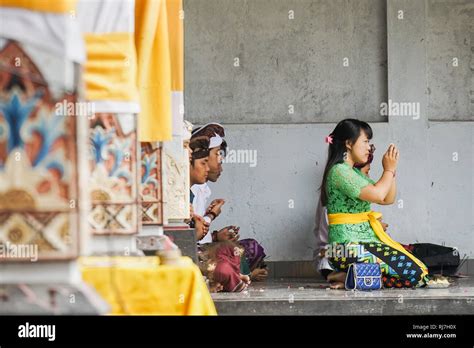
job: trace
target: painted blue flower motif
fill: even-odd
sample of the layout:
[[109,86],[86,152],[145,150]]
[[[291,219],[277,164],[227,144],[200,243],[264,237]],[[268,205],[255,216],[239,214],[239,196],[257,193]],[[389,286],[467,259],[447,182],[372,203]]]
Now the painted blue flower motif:
[[34,157],[32,164],[34,168],[39,165],[46,159],[50,152],[51,148],[56,140],[66,135],[64,130],[64,126],[65,118],[60,116],[50,115],[50,118],[43,114],[36,123],[31,126],[28,130],[28,137],[35,133],[39,134],[42,139],[41,146],[35,159]]
[[0,109],[9,127],[9,133],[7,145],[7,152],[9,153],[16,148],[24,148],[24,143],[20,133],[23,125],[31,114],[36,105],[38,100],[42,97],[42,93],[38,92],[30,99],[26,103],[22,103],[17,93],[13,92],[10,99],[7,103],[0,102]]
[[143,184],[147,184],[151,183],[155,185],[159,184],[154,176],[150,176],[151,172],[156,166],[156,161],[157,157],[156,156],[156,152],[149,156],[145,156],[142,161],[142,165],[145,167],[145,171],[143,175],[142,174],[141,183]]
[[[125,178],[128,184],[131,179],[130,174],[128,170],[121,168],[121,166],[124,160],[125,154],[130,151],[130,139],[124,139],[122,142],[119,138],[115,138],[112,146],[108,150],[109,154],[110,152],[114,158],[114,163],[112,168],[108,175],[112,177]],[[127,156],[132,156],[129,152]]]
[[67,159],[65,158],[64,151],[60,150],[59,151],[49,152],[46,157],[39,162],[37,167],[43,168],[47,170],[55,170],[59,172],[60,176],[63,180],[68,180],[68,165],[69,163]]
[[102,163],[104,161],[108,158],[108,152],[107,150],[108,144],[112,138],[115,131],[114,128],[107,132],[99,126],[96,126],[91,133],[90,140],[92,147],[92,154],[96,164]]

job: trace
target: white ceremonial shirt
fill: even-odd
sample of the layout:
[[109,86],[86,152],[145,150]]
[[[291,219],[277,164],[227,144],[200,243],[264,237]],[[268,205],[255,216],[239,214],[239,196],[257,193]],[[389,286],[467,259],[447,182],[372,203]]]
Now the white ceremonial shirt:
[[[202,184],[196,184],[191,187],[191,191],[193,192],[194,198],[192,203],[195,214],[202,216],[206,222],[211,223],[211,218],[207,216],[204,216],[206,212],[207,206],[208,208],[207,201],[211,195],[211,191],[207,183]],[[200,244],[209,243],[213,242],[212,241],[212,235],[210,230],[204,238],[197,242]]]

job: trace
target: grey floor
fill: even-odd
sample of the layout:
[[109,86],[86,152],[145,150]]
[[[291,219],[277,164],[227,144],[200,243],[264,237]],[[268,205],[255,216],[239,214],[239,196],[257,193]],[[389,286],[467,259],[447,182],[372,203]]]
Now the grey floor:
[[240,293],[217,293],[212,295],[219,314],[224,315],[409,315],[426,314],[430,315],[461,314],[474,314],[474,278],[450,278],[452,282],[448,288],[387,289],[369,292],[337,290],[330,290],[326,282],[309,278],[283,278],[271,279],[265,282],[256,282],[251,285],[248,290]]

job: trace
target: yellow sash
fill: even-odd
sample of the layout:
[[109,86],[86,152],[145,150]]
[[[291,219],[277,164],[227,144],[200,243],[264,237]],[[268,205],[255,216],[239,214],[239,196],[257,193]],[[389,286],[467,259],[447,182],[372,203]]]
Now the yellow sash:
[[329,225],[342,224],[355,224],[364,222],[368,221],[370,225],[381,242],[393,248],[407,256],[413,261],[422,269],[422,273],[421,278],[428,274],[428,270],[426,266],[419,260],[410,253],[399,243],[393,240],[383,229],[382,225],[378,219],[382,217],[382,214],[379,212],[369,211],[370,212],[356,213],[344,213],[328,214]]

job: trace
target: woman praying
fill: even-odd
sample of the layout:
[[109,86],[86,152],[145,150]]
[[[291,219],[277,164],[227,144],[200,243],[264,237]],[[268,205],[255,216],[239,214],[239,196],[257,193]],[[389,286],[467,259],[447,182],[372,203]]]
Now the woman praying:
[[[383,283],[385,287],[413,287],[426,285],[428,272],[425,265],[402,247],[399,243],[391,239],[385,232],[380,221],[381,214],[371,210],[371,203],[386,205],[391,204],[395,201],[396,193],[396,171],[399,158],[399,150],[391,143],[382,159],[383,173],[379,180],[375,182],[353,166],[359,163],[368,163],[371,147],[369,142],[372,137],[372,129],[367,123],[356,119],[345,119],[338,124],[325,141],[329,144],[328,158],[323,177],[321,188],[321,204],[327,208],[329,225],[329,245],[326,254],[336,271],[328,276],[332,288],[343,288],[347,268],[351,263],[360,262],[380,263],[383,276]],[[344,250],[342,255],[334,250]]]

